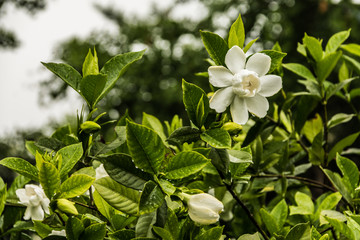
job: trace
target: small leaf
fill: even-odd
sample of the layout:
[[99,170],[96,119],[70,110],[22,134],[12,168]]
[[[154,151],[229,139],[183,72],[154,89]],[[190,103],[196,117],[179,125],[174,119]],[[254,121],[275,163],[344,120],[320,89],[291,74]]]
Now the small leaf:
[[11,157],[7,157],[9,158],[5,158],[0,161],[0,165],[2,165],[13,170],[18,173],[35,181],[38,181],[39,174],[38,169],[27,161],[23,159],[19,158]]
[[327,123],[329,129],[343,123],[349,122],[349,121],[356,115],[352,114],[339,113],[335,115],[328,121],[328,125]]
[[84,61],[82,69],[83,78],[84,78],[89,75],[95,75],[99,74],[99,70],[97,54],[95,48],[94,49],[94,56],[92,53],[90,48],[89,51]]
[[152,115],[148,114],[147,115],[144,111],[143,114],[142,125],[143,125],[152,129],[160,136],[164,143],[165,144],[166,139],[166,135],[165,135],[163,126],[160,121],[159,119]]
[[343,149],[353,144],[358,137],[360,133],[360,132],[359,132],[352,134],[344,138],[335,144],[335,145],[330,151],[328,157],[328,162],[329,162],[333,159],[334,159],[337,153],[342,154],[340,153],[344,150]]
[[243,48],[244,43],[245,39],[245,34],[244,25],[240,13],[238,17],[236,20],[232,25],[229,32],[228,45],[229,48],[233,47],[235,45],[240,46],[238,47]]
[[357,186],[358,188],[359,178],[359,171],[357,166],[354,162],[347,158],[343,157],[338,154],[336,156],[336,161],[337,165],[341,171],[341,172],[343,176],[343,180],[346,181],[354,190]]
[[251,40],[244,48],[243,50],[245,54],[251,47],[251,46],[259,39],[258,38]]
[[75,165],[80,159],[82,157],[83,153],[82,143],[78,143],[76,144],[70,145],[63,148],[58,151],[57,154],[62,156],[62,164],[60,170],[60,176],[62,180],[66,175]]
[[136,166],[146,172],[157,174],[160,167],[164,158],[165,152],[165,147],[160,137],[151,129],[141,125],[127,121],[126,128],[127,143],[129,148],[130,153],[133,159]]
[[318,83],[312,80],[298,80],[299,83],[305,86],[308,91],[310,95],[320,100],[322,98],[321,94],[322,94]]
[[320,61],[318,61],[317,65],[317,69],[316,73],[317,73],[318,80],[321,84],[324,80],[326,80],[335,67],[342,54],[341,52],[335,52],[327,55]]
[[308,68],[301,64],[293,63],[290,63],[286,64],[282,64],[283,67],[296,74],[306,79],[315,80],[317,80],[316,79],[312,73]]
[[341,45],[350,35],[350,33],[351,29],[350,29],[346,31],[339,32],[330,37],[330,38],[326,46],[325,51],[326,54],[332,53],[336,51]]
[[169,143],[170,144],[174,145],[181,146],[186,142],[188,143],[195,142],[200,139],[200,135],[201,131],[195,128],[189,127],[190,126],[186,126],[177,129],[171,133],[171,134],[167,140]]
[[276,70],[277,69],[282,65],[282,61],[283,59],[287,54],[285,53],[273,50],[264,50],[260,52],[263,53],[267,55],[271,58],[271,65],[269,70],[268,73],[269,74]]
[[73,175],[61,184],[59,191],[59,195],[60,194],[58,198],[71,198],[82,195],[84,193],[88,190],[93,183],[95,179],[87,175],[83,174],[76,174],[78,175]]
[[321,43],[322,42],[312,36],[308,36],[305,32],[305,35],[303,39],[303,42],[306,48],[315,61],[317,62],[321,61],[323,57],[323,53]]
[[339,92],[341,89],[345,87],[354,80],[359,78],[350,78],[352,79],[347,79],[340,82],[341,83],[333,84],[329,84],[329,85],[326,90],[325,97],[326,95],[326,100],[327,100],[335,94]]
[[285,200],[283,199],[272,209],[271,214],[271,215],[275,220],[276,225],[277,223],[277,228],[280,230],[283,226],[284,225],[288,215],[288,207]]
[[108,234],[111,240],[130,240],[135,239],[135,231],[130,229],[123,229],[125,230],[114,231],[116,232],[108,233]]
[[169,161],[167,170],[166,177],[170,179],[180,179],[189,176],[198,172],[210,161],[202,155],[196,152],[190,151],[187,152],[181,152],[176,155],[172,158]]
[[136,215],[138,212],[139,192],[133,189],[124,186],[111,179],[110,177],[104,177],[95,181],[94,184],[95,188],[102,197],[105,200],[113,207],[118,210],[130,215]]
[[69,217],[66,223],[66,227],[65,225],[66,231],[66,235],[67,239],[72,240],[78,240],[79,238],[79,237],[84,230],[84,226],[81,221],[78,218],[74,217]]
[[0,178],[0,216],[1,216],[4,209],[7,196],[7,189],[6,185],[1,177]]
[[88,104],[90,109],[93,109],[98,101],[100,100],[99,97],[103,90],[107,81],[107,75],[102,74],[98,74],[96,75],[88,75],[82,79],[80,86],[80,90],[82,95],[85,99]]
[[[203,125],[206,119],[208,111],[207,113],[205,110],[205,108],[204,95],[202,95],[198,103],[196,110],[196,122],[201,126]],[[205,100],[208,101],[208,99]]]
[[139,208],[140,215],[141,214],[149,213],[154,211],[161,206],[164,200],[164,194],[163,194],[161,189],[157,184],[152,181],[148,181],[145,185],[140,197]]
[[106,233],[106,224],[104,223],[96,223],[87,227],[81,237],[82,239],[91,240],[101,240],[105,239]]
[[300,223],[291,228],[287,235],[286,234],[285,240],[311,240],[311,234],[310,227],[309,223]]
[[274,217],[263,208],[261,208],[260,211],[260,215],[262,219],[265,224],[266,227],[270,233],[275,233],[279,231],[281,229],[279,229],[276,221]]
[[211,240],[220,240],[221,238],[224,226],[217,226],[205,231],[206,232],[201,233],[197,236],[196,236],[195,240],[204,240],[202,239]]
[[303,128],[303,132],[307,139],[312,143],[316,135],[320,133],[321,130],[322,132],[323,127],[323,123],[321,118],[319,114],[317,114],[314,116],[316,117],[311,119],[306,122]]
[[216,64],[217,65],[221,65],[225,66],[225,56],[228,50],[229,50],[228,46],[224,40],[223,38],[222,38],[218,35],[214,33],[205,31],[200,31],[201,37],[204,45],[208,53],[212,59]]
[[222,148],[231,148],[231,138],[229,134],[226,130],[219,128],[214,128],[216,129],[211,129],[207,130],[200,135],[201,139],[210,145],[210,146],[221,149]]
[[295,201],[297,205],[298,206],[290,206],[290,215],[297,215],[295,214],[304,215],[310,215],[314,213],[314,205],[312,200],[311,197],[306,194],[301,192],[297,192],[295,195]]
[[55,192],[56,192],[60,185],[60,176],[58,171],[56,167],[52,164],[48,162],[45,161],[44,160],[40,166],[39,173],[39,179],[40,183],[43,188],[46,195],[51,200],[53,196]]
[[360,56],[360,46],[359,44],[351,43],[352,44],[341,45],[341,49],[342,49],[348,52],[357,56]]

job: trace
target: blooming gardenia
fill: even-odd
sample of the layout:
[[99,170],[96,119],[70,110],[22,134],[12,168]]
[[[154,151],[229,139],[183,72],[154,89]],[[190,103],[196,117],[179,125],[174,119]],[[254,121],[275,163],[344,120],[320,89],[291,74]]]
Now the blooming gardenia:
[[62,236],[66,237],[66,233],[65,229],[59,231],[55,230],[52,230],[50,234],[48,235],[51,236]]
[[189,209],[188,212],[191,219],[195,222],[202,225],[206,225],[216,223],[219,219],[219,214],[223,211],[224,207],[222,202],[217,199],[213,196],[209,194],[205,193],[201,193],[201,194],[190,195],[188,200],[187,203]]
[[210,107],[219,113],[224,112],[229,105],[233,121],[239,124],[245,124],[248,120],[248,111],[253,114],[261,118],[265,117],[269,108],[269,104],[266,98],[275,94],[282,88],[282,80],[280,76],[274,75],[264,75],[269,71],[271,63],[271,58],[263,53],[254,53],[246,62],[246,56],[242,49],[238,46],[233,46],[227,53],[225,57],[225,63],[227,67],[221,66],[211,66],[208,70],[210,83],[214,86],[221,88],[215,92],[210,102]]
[[16,190],[16,194],[18,197],[20,201],[19,203],[27,206],[24,216],[25,221],[30,219],[34,220],[43,220],[44,218],[44,212],[48,214],[50,214],[49,209],[49,205],[50,201],[46,196],[42,188],[36,185],[31,184],[27,184],[24,188]]

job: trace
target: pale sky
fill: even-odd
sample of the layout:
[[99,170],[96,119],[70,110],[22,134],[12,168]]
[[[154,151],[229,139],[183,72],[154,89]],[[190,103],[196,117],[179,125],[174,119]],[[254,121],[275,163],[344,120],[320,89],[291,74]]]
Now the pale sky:
[[[14,31],[21,43],[20,47],[15,50],[0,50],[0,137],[12,132],[16,128],[40,127],[50,121],[59,121],[64,113],[75,115],[77,110],[80,110],[83,103],[75,96],[75,92],[71,91],[67,98],[59,102],[50,104],[43,108],[38,105],[39,91],[38,81],[45,79],[50,73],[44,69],[40,62],[47,62],[52,61],[54,46],[74,35],[84,37],[97,28],[113,32],[117,31],[117,26],[105,18],[93,6],[94,2],[103,5],[111,4],[117,9],[121,9],[127,13],[135,13],[146,15],[149,11],[149,5],[156,0],[133,0],[129,1],[121,0],[75,0],[48,0],[46,10],[38,12],[35,16],[31,16],[23,10],[14,8],[10,3],[4,7],[6,13],[1,19],[0,25]],[[169,5],[173,0],[162,0],[161,5]]]

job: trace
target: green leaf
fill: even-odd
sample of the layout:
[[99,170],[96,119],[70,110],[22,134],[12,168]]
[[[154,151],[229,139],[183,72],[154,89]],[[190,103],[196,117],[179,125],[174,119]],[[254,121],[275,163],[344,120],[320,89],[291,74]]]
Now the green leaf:
[[186,152],[181,152],[176,155],[172,158],[169,161],[167,170],[166,177],[170,179],[180,179],[189,176],[198,172],[203,168],[204,168],[209,161],[210,160],[206,158],[202,155],[196,152],[190,151],[184,151]]
[[306,122],[303,128],[303,132],[306,137],[309,141],[311,143],[312,143],[316,135],[317,135],[322,131],[323,127],[323,123],[320,115],[316,113],[315,117],[307,121]]
[[261,240],[260,236],[258,232],[257,232],[253,234],[245,234],[240,236],[237,240]]
[[321,201],[319,206],[317,208],[313,217],[314,220],[316,220],[319,218],[320,214],[323,210],[330,210],[336,207],[340,200],[341,200],[342,196],[340,192],[335,192],[337,193],[332,193],[327,196]]
[[155,233],[161,237],[161,239],[166,240],[174,240],[174,239],[171,233],[167,230],[166,229],[155,226],[153,226],[153,229]]
[[87,227],[81,237],[81,239],[88,240],[102,240],[105,238],[106,234],[106,224],[104,223],[96,223]]
[[335,52],[327,55],[317,63],[317,71],[316,71],[318,79],[318,82],[322,83],[328,77],[335,67],[342,54],[341,52]]
[[200,135],[201,131],[197,129],[193,128],[189,126],[185,126],[177,129],[171,133],[171,134],[167,140],[169,143],[170,144],[180,146],[184,145],[183,144],[183,143],[188,142],[188,143],[195,142],[200,139]]
[[18,175],[13,181],[11,184],[11,185],[7,192],[8,196],[9,197],[11,198],[17,194],[15,193],[17,189],[22,188],[29,182],[30,182],[31,179],[26,177],[22,175]]
[[7,189],[6,185],[1,177],[0,178],[0,216],[1,216],[4,209],[7,196]]
[[102,92],[98,98],[98,101],[102,99],[114,86],[116,82],[126,71],[132,64],[141,59],[145,51],[144,49],[143,51],[135,52],[131,52],[123,54],[118,55],[112,58],[107,62],[105,64],[101,70],[100,73],[106,75],[107,75],[107,81],[104,88]]
[[[205,120],[208,114],[209,108],[209,101],[206,94],[202,89],[195,85],[187,82],[183,79],[182,81],[183,97],[183,101],[188,115],[190,119],[196,126],[200,128]],[[198,104],[202,101],[203,106],[200,108],[203,108],[203,114],[201,114],[200,119],[199,119],[197,111],[198,111]],[[200,120],[200,122],[197,121]]]
[[343,176],[343,180],[346,182],[354,189],[357,187],[358,187],[359,179],[359,171],[357,166],[354,162],[347,158],[343,157],[338,154],[336,156],[336,161],[337,165],[341,171]]
[[345,123],[351,120],[355,115],[353,114],[337,113],[339,114],[334,115],[328,122],[327,124],[329,129],[343,123]]
[[342,49],[348,52],[357,56],[360,56],[360,46],[359,44],[351,43],[352,44],[341,45],[341,49]]
[[211,162],[220,173],[222,173],[223,176],[227,176],[227,175],[229,171],[230,160],[228,152],[226,149],[220,149],[212,148],[210,153],[209,157],[211,160]]
[[309,161],[314,165],[319,165],[323,163],[324,163],[325,152],[322,146],[323,140],[323,131],[321,131],[314,137],[309,153]]
[[338,73],[338,77],[340,82],[350,78],[350,74],[349,69],[346,63],[345,62],[344,60],[341,65]]
[[41,222],[42,221],[33,221],[34,224],[34,228],[36,232],[41,238],[45,238],[46,237],[51,233],[52,229],[49,225],[46,224]]
[[283,67],[296,74],[306,79],[315,80],[317,80],[316,79],[312,73],[308,68],[301,64],[293,63],[290,63],[286,64],[282,64]]
[[360,65],[359,61],[358,61],[355,59],[351,57],[344,55],[343,54],[343,58],[348,65],[358,74],[360,74]]
[[260,211],[260,215],[262,219],[265,224],[266,227],[271,234],[275,233],[279,231],[278,225],[274,217],[268,212],[263,208],[261,208]]
[[174,239],[178,239],[179,231],[179,222],[177,217],[174,211],[170,208],[168,208],[167,215],[167,220],[164,228],[169,231],[172,235]]
[[286,219],[287,221],[288,211],[288,207],[285,200],[283,199],[272,209],[271,214],[271,216],[274,218],[275,222],[277,225],[277,229],[281,229],[285,223]]
[[315,61],[317,62],[321,61],[323,57],[323,53],[321,43],[322,42],[312,36],[308,36],[305,32],[305,35],[303,39],[303,42],[306,48]]
[[60,177],[59,173],[57,169],[54,165],[49,162],[43,161],[41,165],[40,164],[39,175],[39,179],[40,183],[43,188],[46,195],[51,200],[53,196],[59,187],[60,185]]
[[195,240],[202,240],[204,239],[209,240],[220,240],[221,238],[224,226],[217,226],[205,231],[197,236],[196,236]]
[[333,210],[322,210],[320,213],[319,221],[321,226],[325,224],[329,224],[329,222],[324,218],[327,217],[334,219],[338,219],[337,220],[345,222],[347,220],[344,214],[341,213],[337,211]]
[[82,143],[78,143],[76,144],[70,145],[63,148],[58,151],[57,154],[62,156],[62,164],[60,170],[60,176],[62,180],[66,175],[75,165],[80,159],[82,157],[83,153]]
[[231,138],[229,134],[226,130],[219,128],[214,128],[216,129],[211,129],[207,130],[200,135],[201,139],[210,145],[210,146],[221,149],[222,148],[231,148]]
[[143,114],[142,125],[143,125],[153,130],[160,136],[164,143],[165,145],[166,143],[166,135],[165,135],[163,126],[160,121],[159,119],[152,115],[148,114],[147,115],[144,111]]
[[287,235],[286,234],[285,240],[311,240],[311,234],[310,227],[309,223],[300,223],[291,228]]
[[251,46],[259,39],[258,38],[251,40],[244,48],[243,50],[245,54],[251,47]]
[[136,215],[138,212],[139,192],[133,189],[124,186],[111,179],[110,177],[104,177],[94,181],[94,185],[96,189],[103,199],[107,201],[111,206],[118,210],[130,215]]
[[165,152],[165,147],[160,137],[151,129],[141,125],[127,121],[126,128],[127,143],[131,155],[136,166],[146,172],[157,174],[164,158]]
[[83,223],[78,218],[71,216],[73,217],[69,217],[67,221],[65,226],[66,230],[66,235],[67,239],[72,240],[78,240],[79,238],[79,237],[84,230],[85,229]]
[[42,62],[43,65],[70,86],[76,91],[79,93],[80,85],[82,78],[81,74],[71,66],[67,64],[59,63],[60,64],[54,63],[46,63]]
[[326,46],[325,51],[326,54],[332,53],[336,51],[341,45],[350,35],[350,33],[351,29],[350,29],[346,31],[339,32],[330,37],[330,38]]
[[82,95],[85,99],[88,104],[90,109],[93,109],[99,100],[100,100],[99,97],[103,90],[107,81],[107,75],[101,74],[97,74],[99,75],[88,75],[82,79],[80,86],[80,90]]
[[201,37],[204,45],[208,53],[212,59],[216,64],[217,65],[221,65],[225,66],[225,56],[228,50],[229,50],[228,46],[224,40],[223,38],[222,38],[218,35],[214,33],[205,31],[200,31]]
[[323,169],[324,172],[327,177],[335,187],[341,194],[346,201],[351,204],[352,200],[351,193],[353,190],[354,189],[350,189],[351,186],[343,182],[343,181],[339,174],[328,169]]
[[343,88],[345,87],[354,80],[359,78],[350,78],[352,79],[347,79],[340,82],[341,83],[333,84],[329,84],[328,88],[327,86],[325,97],[326,95],[326,100],[327,100],[332,96],[337,93]]
[[240,46],[238,47],[243,48],[244,43],[245,39],[245,34],[244,25],[240,13],[238,17],[236,20],[232,25],[229,32],[228,45],[229,49],[230,48],[235,45]]
[[9,158],[5,158],[0,161],[0,165],[2,165],[22,175],[35,181],[38,181],[39,179],[39,174],[38,169],[27,161],[23,159],[19,158],[11,157],[7,157]]
[[137,238],[142,237],[153,237],[152,228],[156,221],[156,211],[146,214],[144,214],[139,217],[135,227],[135,234]]
[[138,218],[133,216],[131,217],[126,217],[122,215],[122,212],[120,216],[120,214],[115,214],[111,219],[111,223],[114,227],[116,230],[120,230],[124,228],[134,222],[134,221]]
[[140,197],[139,208],[139,213],[142,214],[149,213],[154,211],[161,206],[164,200],[164,195],[161,189],[156,183],[152,181],[148,181],[145,185]]
[[291,206],[289,207],[290,211],[290,215],[298,215],[296,214],[303,215],[310,215],[314,213],[314,205],[312,200],[311,197],[306,194],[301,192],[297,192],[295,195],[295,201],[297,205],[298,206]]
[[329,162],[333,159],[334,159],[337,153],[342,154],[340,153],[344,150],[343,149],[353,144],[358,137],[360,133],[360,132],[359,132],[352,134],[344,138],[335,144],[335,145],[330,151],[328,157],[328,162]]
[[109,220],[111,220],[113,216],[114,215],[116,210],[103,199],[97,191],[94,191],[93,195],[93,199],[96,206],[99,212]]
[[206,119],[208,113],[208,109],[205,109],[205,107],[206,103],[204,102],[209,102],[207,96],[205,101],[204,99],[204,95],[202,95],[198,103],[196,110],[196,122],[201,126],[203,125]]
[[133,162],[130,156],[123,154],[113,154],[98,158],[104,163],[104,167],[112,179],[125,186],[135,189],[142,190],[146,182],[151,179],[151,175],[138,169]]
[[110,233],[108,233],[109,236],[111,240],[130,240],[135,239],[135,231],[130,229],[124,229],[126,230],[121,230]]
[[97,54],[95,48],[94,49],[94,56],[92,53],[90,48],[89,51],[84,61],[82,69],[83,78],[84,78],[89,75],[95,75],[99,74],[99,70]]
[[271,64],[270,68],[268,72],[268,74],[273,72],[273,71],[277,69],[282,65],[282,61],[283,59],[287,54],[285,53],[273,50],[264,50],[260,52],[263,53],[267,55],[271,58]]
[[336,231],[338,231],[344,235],[347,239],[351,239],[355,240],[354,236],[350,228],[343,222],[338,220],[339,219],[335,219],[325,216],[323,217],[333,226]]
[[83,174],[76,174],[78,175],[73,175],[66,180],[62,183],[59,190],[59,194],[60,194],[58,198],[71,198],[82,195],[84,193],[88,190],[93,183],[95,179],[87,175]]
[[317,82],[316,82],[312,80],[298,80],[299,83],[305,86],[311,96],[315,97],[315,98],[320,100],[322,97],[320,88]]

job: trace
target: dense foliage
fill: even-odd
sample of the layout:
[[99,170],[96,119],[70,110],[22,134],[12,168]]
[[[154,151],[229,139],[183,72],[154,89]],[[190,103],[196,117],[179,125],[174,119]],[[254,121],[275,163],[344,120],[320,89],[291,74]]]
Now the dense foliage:
[[[114,56],[100,68],[96,50],[90,49],[83,63],[81,73],[66,63],[43,63],[43,65],[61,79],[84,99],[88,109],[77,114],[77,130],[71,129],[69,125],[58,128],[50,137],[26,142],[26,148],[34,156],[36,163],[32,164],[22,158],[8,157],[1,160],[0,164],[20,174],[9,186],[0,179],[0,237],[12,239],[31,239],[36,234],[43,239],[238,239],[360,239],[359,190],[359,169],[353,159],[360,152],[356,145],[360,118],[355,100],[360,96],[360,89],[356,88],[360,69],[360,45],[346,42],[352,31],[346,30],[335,34],[327,42],[305,34],[297,49],[306,64],[285,62],[285,54],[278,43],[272,49],[245,56],[257,39],[245,44],[245,29],[240,15],[232,25],[226,40],[213,32],[200,31],[202,41],[211,59],[207,61],[211,66],[198,74],[209,79],[213,89],[207,93],[195,84],[182,79],[182,100],[191,124],[185,125],[176,114],[170,122],[162,122],[152,115],[143,112],[141,124],[137,123],[126,112],[119,118],[103,122],[106,113],[98,110],[98,105],[127,70],[137,65],[146,51],[130,52]],[[285,90],[287,82],[283,81],[288,74],[299,77],[300,91],[278,91],[283,83]],[[335,112],[331,104],[336,98],[344,107]],[[349,132],[336,130],[342,125],[356,130]]]

